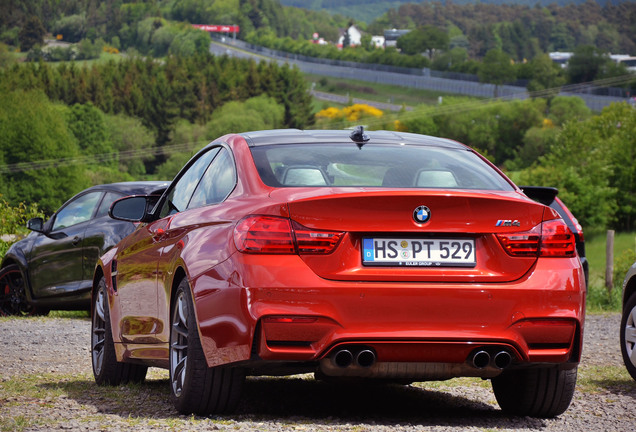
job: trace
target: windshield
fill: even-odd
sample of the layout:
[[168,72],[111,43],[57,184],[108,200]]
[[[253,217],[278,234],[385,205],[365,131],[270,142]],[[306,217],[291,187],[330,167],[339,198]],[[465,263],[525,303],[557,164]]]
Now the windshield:
[[501,175],[478,156],[469,150],[427,146],[368,144],[359,148],[355,145],[339,144],[285,144],[257,146],[251,148],[258,171],[264,183],[273,187],[298,187],[345,186],[368,187],[410,188],[478,189],[483,190],[513,190],[512,186]]

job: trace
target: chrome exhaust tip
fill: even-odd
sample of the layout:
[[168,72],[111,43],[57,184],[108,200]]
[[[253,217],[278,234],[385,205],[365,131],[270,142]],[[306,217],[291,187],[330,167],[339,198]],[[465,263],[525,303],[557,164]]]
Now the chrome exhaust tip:
[[497,353],[494,358],[494,365],[499,369],[503,369],[509,367],[512,362],[512,358],[511,354],[506,351],[502,351],[498,353]]
[[490,362],[490,355],[488,352],[484,351],[478,351],[473,355],[472,360],[472,365],[476,368],[480,369],[484,368],[488,366]]
[[365,368],[370,367],[375,363],[376,359],[375,353],[368,349],[364,349],[357,354],[356,359],[356,363],[360,366]]
[[351,365],[353,361],[353,355],[349,350],[343,349],[338,351],[332,356],[332,360],[335,365],[342,368],[345,368]]

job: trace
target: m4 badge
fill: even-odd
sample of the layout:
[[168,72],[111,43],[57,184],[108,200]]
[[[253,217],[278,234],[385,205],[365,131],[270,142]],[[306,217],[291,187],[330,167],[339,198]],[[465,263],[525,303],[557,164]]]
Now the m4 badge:
[[517,220],[498,220],[496,223],[497,228],[498,227],[503,226],[505,227],[512,226],[520,227],[520,222]]

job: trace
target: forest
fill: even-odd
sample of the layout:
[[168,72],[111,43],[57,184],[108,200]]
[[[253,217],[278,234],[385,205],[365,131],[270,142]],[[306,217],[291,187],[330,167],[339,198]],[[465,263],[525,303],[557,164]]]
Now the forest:
[[[242,38],[267,39],[277,44],[307,38],[304,32],[324,27],[336,30],[347,18],[284,6],[273,0],[157,0],[153,1],[37,0],[26,2],[10,0],[8,12],[0,17],[0,201],[14,206],[35,204],[48,215],[73,194],[92,184],[139,179],[170,179],[190,156],[209,141],[228,132],[285,127],[312,128],[341,128],[363,123],[373,128],[423,133],[457,139],[487,155],[518,183],[559,186],[561,195],[586,228],[636,230],[636,168],[632,162],[636,156],[636,111],[626,103],[592,114],[580,99],[555,96],[560,86],[575,79],[590,81],[613,71],[596,45],[578,45],[569,72],[564,72],[543,53],[516,67],[515,78],[522,70],[540,97],[523,101],[484,101],[445,97],[442,105],[420,105],[413,111],[374,114],[346,107],[354,115],[344,114],[340,107],[317,107],[309,94],[307,81],[298,70],[278,64],[211,56],[206,48],[210,40],[207,33],[192,29],[186,22],[240,22]],[[429,12],[451,19],[444,7],[454,11],[455,24],[444,27],[449,44],[453,34],[472,39],[470,25],[497,27],[497,20],[527,22],[526,31],[532,31],[533,17],[545,17],[552,29],[566,23],[583,23],[589,32],[597,24],[597,36],[614,28],[623,44],[633,43],[634,9],[634,4],[601,7],[590,2],[580,5],[542,7],[477,5],[458,5],[447,3],[401,5],[413,11],[411,25],[430,31],[426,20]],[[464,47],[464,63],[479,63],[475,71],[485,76],[511,68],[509,52],[491,48],[482,59],[470,59]],[[56,35],[75,44],[47,52],[42,43],[45,34]],[[572,76],[577,61],[585,67],[595,63],[596,75]],[[553,34],[552,30],[525,35],[521,40]],[[390,11],[378,20],[396,19],[403,14]],[[410,56],[393,51],[384,55],[401,58]],[[504,47],[503,31],[494,39]],[[355,54],[364,50],[345,49]],[[447,50],[456,54],[459,46]],[[477,17],[471,25],[470,13]]]
[[[390,9],[397,9],[402,5],[408,3],[418,4],[433,3],[429,0],[308,0],[281,0],[281,4],[288,6],[292,6],[314,10],[325,10],[332,14],[338,14],[346,16],[353,17],[357,20],[369,23]],[[482,0],[478,1],[472,0],[455,0],[451,3],[458,5],[474,4],[477,3],[498,5],[507,4],[516,4],[530,7],[555,5],[564,6],[571,4],[577,4],[584,3],[588,0]],[[629,0],[608,1],[602,0],[595,2],[603,6],[609,3],[615,4],[624,2]],[[452,1],[444,1],[441,3],[450,4]]]

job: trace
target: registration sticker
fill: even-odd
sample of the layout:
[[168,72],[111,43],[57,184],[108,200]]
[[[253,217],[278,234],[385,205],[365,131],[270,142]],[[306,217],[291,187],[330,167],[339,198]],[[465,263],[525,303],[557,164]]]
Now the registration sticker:
[[471,238],[436,239],[370,238],[363,238],[363,265],[392,266],[419,266],[423,267],[444,266],[474,267],[476,263],[475,240]]

